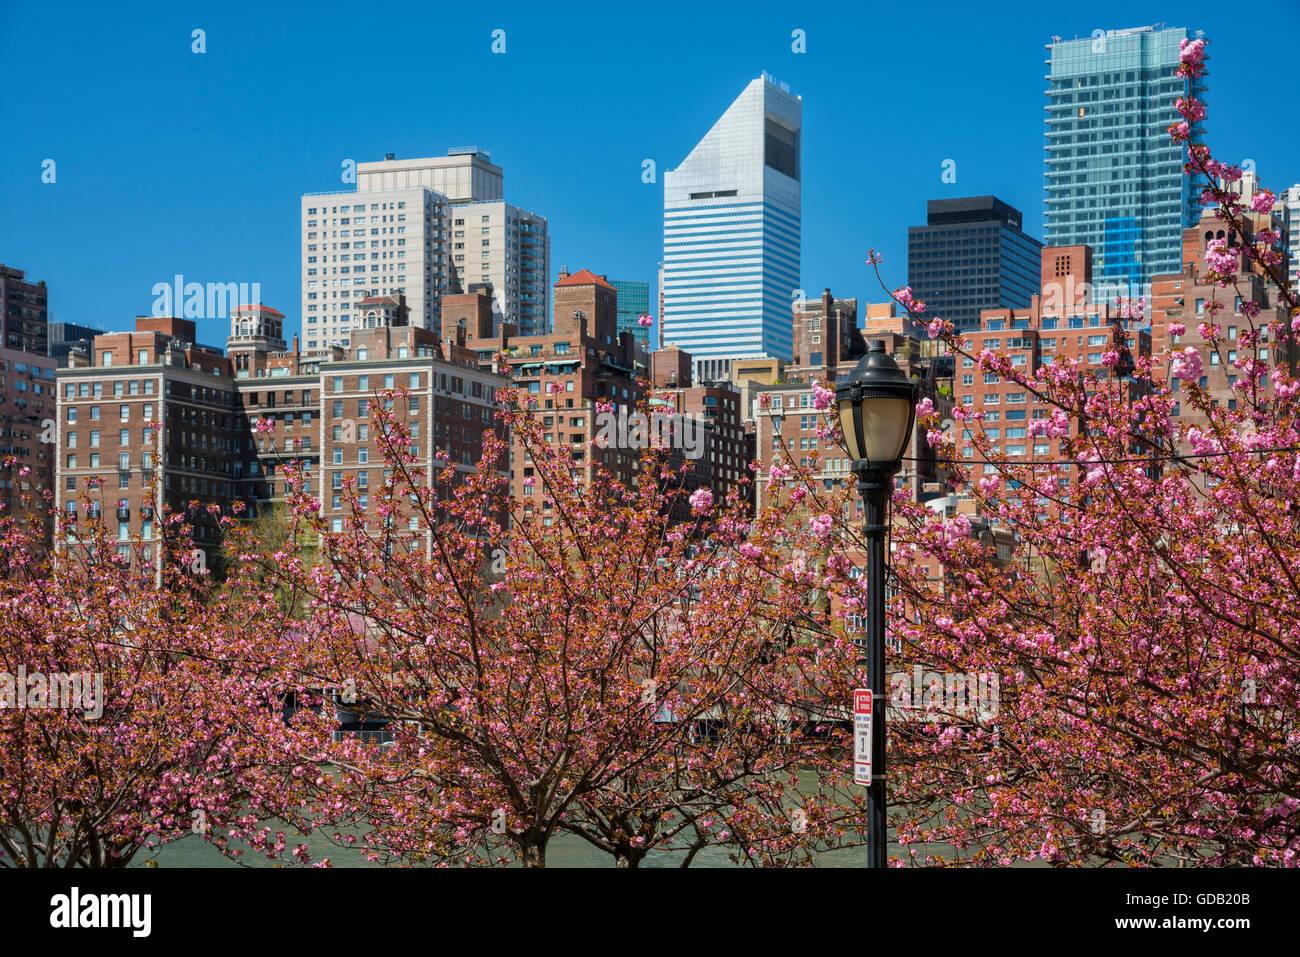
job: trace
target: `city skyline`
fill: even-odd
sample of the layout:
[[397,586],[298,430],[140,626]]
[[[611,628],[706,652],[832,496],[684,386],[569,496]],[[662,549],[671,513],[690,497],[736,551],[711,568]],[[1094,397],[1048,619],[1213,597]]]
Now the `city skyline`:
[[[906,225],[919,221],[928,200],[994,193],[1025,212],[1025,232],[1043,239],[1041,169],[1045,44],[1054,35],[1088,37],[1093,29],[1123,29],[1164,20],[1194,28],[1212,17],[1209,4],[1189,3],[1170,13],[1138,13],[1114,3],[1075,18],[1032,12],[1003,28],[996,68],[973,67],[962,79],[964,109],[948,110],[940,132],[908,133],[920,113],[946,109],[953,83],[918,71],[901,43],[880,45],[884,69],[869,74],[836,38],[843,30],[905,23],[903,14],[784,13],[710,34],[719,47],[710,68],[659,74],[620,65],[597,90],[579,69],[548,61],[546,90],[521,85],[520,78],[541,65],[559,27],[527,11],[502,11],[492,22],[448,12],[445,30],[458,39],[452,62],[481,70],[484,89],[473,111],[443,116],[412,92],[382,103],[365,96],[364,84],[331,91],[334,109],[362,117],[332,128],[294,74],[317,40],[309,26],[277,13],[181,14],[161,10],[109,52],[90,38],[66,38],[56,49],[40,41],[40,11],[8,8],[0,14],[0,60],[8,71],[51,77],[36,89],[10,82],[20,113],[68,116],[68,122],[6,145],[0,155],[0,258],[51,286],[51,320],[113,329],[150,310],[152,285],[180,274],[200,282],[259,282],[262,300],[287,312],[287,335],[300,331],[300,198],[304,192],[347,190],[338,173],[344,160],[441,155],[463,143],[479,143],[512,172],[511,195],[550,220],[552,281],[560,262],[613,275],[652,277],[662,255],[663,174],[680,160],[743,83],[765,69],[804,96],[805,182],[836,185],[805,190],[803,284],[813,290],[830,287],[874,301],[883,295],[863,260],[868,246],[885,253],[884,276],[891,289],[906,279]],[[1256,85],[1284,89],[1288,70],[1240,34],[1214,37],[1208,136],[1225,157],[1250,149],[1263,183],[1279,192],[1300,179],[1300,170],[1288,165],[1300,135],[1285,127],[1267,139],[1251,138],[1250,125],[1225,108]],[[986,18],[946,6],[925,37],[933,52],[960,58]],[[576,153],[563,126],[584,103],[601,114],[602,133]],[[645,41],[671,53],[692,40],[674,39],[669,16],[645,22]],[[73,57],[103,71],[94,89],[58,80]],[[271,108],[295,104],[268,136],[252,94],[260,85]],[[86,229],[87,220],[107,224],[111,243],[67,244],[68,232]],[[1281,32],[1300,23],[1300,14],[1278,3],[1261,7]],[[200,319],[200,339],[221,341],[225,320]],[[151,63],[150,83],[114,64],[131,59]],[[100,96],[112,96],[115,110],[136,122],[106,123]],[[206,53],[191,53],[191,28],[205,28]],[[506,53],[490,53],[497,19],[506,33]],[[41,183],[45,159],[56,162],[56,182]],[[806,33],[806,53],[793,53],[795,31]],[[942,180],[946,160],[955,162],[955,183]],[[88,9],[84,22],[92,28],[102,14]],[[256,62],[254,76],[241,81],[241,71]],[[652,161],[655,182],[642,182]]]

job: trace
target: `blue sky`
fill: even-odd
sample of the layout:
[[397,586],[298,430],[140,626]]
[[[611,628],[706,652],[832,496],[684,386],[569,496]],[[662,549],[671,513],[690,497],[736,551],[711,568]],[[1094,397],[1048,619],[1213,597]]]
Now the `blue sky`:
[[[0,140],[0,260],[49,283],[52,318],[121,330],[152,307],[152,286],[181,272],[190,282],[260,282],[264,301],[286,312],[292,332],[300,328],[299,199],[302,192],[339,189],[341,161],[445,154],[448,147],[479,145],[504,167],[506,200],[549,217],[553,272],[565,265],[653,283],[662,245],[662,171],[677,165],[750,79],[767,70],[803,96],[803,285],[813,296],[829,285],[837,295],[879,300],[881,293],[863,260],[868,246],[882,250],[891,286],[906,278],[906,226],[924,222],[926,199],[993,193],[1024,211],[1027,231],[1041,238],[1044,45],[1052,37],[1161,22],[1205,30],[1211,42],[1208,136],[1217,156],[1230,160],[1253,159],[1265,184],[1277,190],[1300,180],[1297,67],[1290,42],[1300,33],[1300,3],[1264,0],[1216,21],[1211,3],[974,4],[959,2],[841,6],[781,3],[529,4],[202,3],[60,4],[0,0],[0,88],[5,91],[6,132]],[[212,319],[199,324],[201,340],[223,344],[226,324]],[[191,53],[191,30],[205,29],[207,53]],[[943,160],[956,160],[957,183],[941,183]],[[491,53],[492,30],[505,29],[506,53]],[[42,161],[56,161],[56,183],[41,183]],[[642,183],[642,161],[657,164],[658,183]],[[806,31],[807,53],[791,52],[794,29]],[[1246,106],[1266,90],[1261,110]]]

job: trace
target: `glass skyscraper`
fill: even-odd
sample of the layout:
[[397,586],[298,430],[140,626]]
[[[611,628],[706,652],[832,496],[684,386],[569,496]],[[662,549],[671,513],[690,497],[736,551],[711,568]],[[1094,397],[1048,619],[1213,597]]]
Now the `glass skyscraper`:
[[[1116,285],[1145,287],[1154,275],[1181,271],[1182,230],[1198,221],[1198,196],[1182,170],[1186,147],[1171,140],[1167,127],[1182,121],[1174,100],[1189,93],[1189,82],[1177,76],[1181,39],[1192,39],[1187,29],[1149,26],[1095,33],[1090,37],[1064,41],[1057,37],[1050,43],[1045,136],[1045,241],[1049,246],[1085,244],[1093,249],[1096,299],[1113,297]],[[1193,124],[1193,137],[1199,141],[1203,123]],[[1191,92],[1203,99],[1201,80]]]
[[927,225],[908,227],[908,283],[914,296],[927,304],[924,316],[948,319],[962,331],[978,328],[981,309],[1028,307],[1040,284],[1042,243],[1023,233],[1021,212],[991,195],[927,202]]
[[648,282],[610,280],[617,293],[617,328],[619,332],[630,331],[649,349],[651,328],[641,326],[638,321],[641,315],[650,313],[650,305],[649,294],[650,286]]
[[719,379],[728,375],[733,357],[792,357],[791,305],[800,287],[801,243],[801,100],[765,74],[751,82],[677,168],[665,173],[663,296],[663,340],[693,355],[697,380]]

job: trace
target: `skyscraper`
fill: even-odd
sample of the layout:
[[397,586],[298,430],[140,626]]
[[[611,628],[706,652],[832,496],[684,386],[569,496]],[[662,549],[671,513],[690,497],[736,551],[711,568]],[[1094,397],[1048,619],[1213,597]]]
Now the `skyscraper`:
[[[1113,298],[1117,285],[1146,287],[1154,275],[1179,271],[1183,228],[1195,223],[1199,214],[1198,196],[1182,170],[1185,148],[1171,139],[1168,127],[1183,120],[1173,104],[1190,92],[1203,99],[1202,80],[1190,82],[1177,76],[1181,40],[1193,38],[1186,28],[1150,26],[1094,33],[1092,37],[1064,41],[1055,36],[1049,45],[1045,134],[1045,242],[1050,246],[1089,245],[1094,255],[1096,299]],[[1193,140],[1200,141],[1204,124],[1193,123]]]
[[651,328],[641,326],[638,321],[641,315],[650,313],[649,282],[609,280],[618,293],[617,327],[619,332],[630,331],[649,349],[653,348],[650,344]]
[[801,246],[801,99],[764,74],[745,89],[675,170],[665,172],[663,340],[693,354],[697,382],[727,377],[731,358],[757,356],[792,357],[790,306],[800,286]]
[[444,195],[452,203],[492,201],[503,199],[503,169],[491,162],[490,153],[475,147],[449,149],[447,156],[397,160],[394,154],[387,154],[383,161],[365,162],[357,165],[357,189],[361,192],[424,186]]
[[502,201],[452,204],[451,262],[461,290],[468,290],[473,284],[491,284],[493,291],[493,316],[496,329],[503,321],[514,323],[520,335],[543,335],[547,332],[549,313],[549,267],[550,245],[546,218]]
[[1038,292],[1041,243],[1023,232],[1021,212],[991,195],[927,202],[927,225],[908,227],[908,282],[914,296],[926,303],[926,315],[951,320],[960,330],[978,329],[981,309],[1029,307],[1032,296]]
[[444,195],[425,186],[415,186],[360,192],[313,193],[302,196],[302,323],[304,346],[309,351],[335,344],[349,346],[351,331],[364,325],[357,303],[371,296],[406,296],[410,325],[437,330],[442,293],[460,291],[449,262],[450,204]]
[[447,156],[398,160],[390,152],[384,160],[357,164],[357,191],[303,195],[302,281],[304,345],[308,350],[350,342],[350,331],[363,325],[354,303],[367,297],[405,295],[411,326],[439,330],[442,294],[462,292],[472,284],[491,283],[495,324],[508,320],[527,332],[544,332],[549,316],[549,239],[546,219],[503,201],[503,172],[483,149],[471,147],[449,150]]
[[492,284],[494,325],[498,328],[503,321],[514,323],[521,335],[544,335],[550,318],[550,244],[546,217],[504,202],[503,169],[492,162],[490,152],[474,146],[450,149],[447,156],[397,161],[391,153],[383,161],[358,164],[358,190],[362,192],[399,187],[424,186],[446,197],[453,209],[447,261],[453,274],[449,281],[458,291],[467,291],[472,284]]

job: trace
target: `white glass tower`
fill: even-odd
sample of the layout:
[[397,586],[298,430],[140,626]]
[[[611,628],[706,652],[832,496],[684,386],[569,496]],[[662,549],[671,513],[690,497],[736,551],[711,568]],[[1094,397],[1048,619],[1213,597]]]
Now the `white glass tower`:
[[664,342],[689,352],[694,357],[696,379],[721,379],[730,373],[730,359],[759,356],[792,358],[791,304],[800,288],[801,246],[801,99],[765,75],[752,81],[678,167],[665,173],[664,243],[662,328]]

